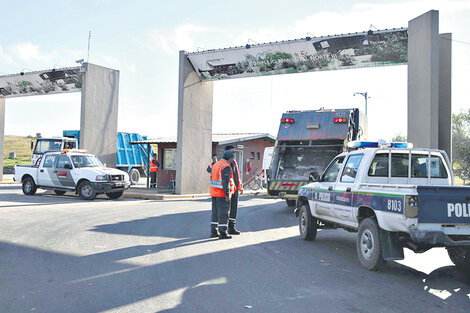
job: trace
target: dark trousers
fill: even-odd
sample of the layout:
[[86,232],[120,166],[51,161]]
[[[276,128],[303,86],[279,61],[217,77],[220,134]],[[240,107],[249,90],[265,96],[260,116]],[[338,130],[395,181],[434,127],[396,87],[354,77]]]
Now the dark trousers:
[[237,216],[238,204],[239,193],[238,190],[232,195],[230,203],[229,221],[235,224],[236,216]]
[[218,226],[219,232],[225,232],[227,231],[228,223],[228,214],[230,206],[230,201],[226,201],[224,197],[216,197],[216,202],[218,218]]
[[150,188],[156,188],[157,182],[157,173],[159,172],[150,172],[150,177],[151,179],[150,184]]
[[217,199],[216,197],[212,197],[211,200],[212,200],[211,215],[211,224],[213,227],[217,227],[218,223],[218,214],[217,203]]

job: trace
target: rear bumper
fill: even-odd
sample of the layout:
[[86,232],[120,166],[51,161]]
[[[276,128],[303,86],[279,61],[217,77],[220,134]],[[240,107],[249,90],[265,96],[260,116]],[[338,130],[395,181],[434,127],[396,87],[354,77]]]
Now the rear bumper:
[[[412,239],[415,243],[421,244],[425,244],[435,246],[470,246],[470,240],[454,240],[448,236],[448,235],[441,231],[432,231],[414,230],[410,230],[410,234]],[[470,235],[466,237],[470,238]]]
[[130,184],[130,182],[107,182],[93,183],[92,181],[91,185],[95,192],[99,193],[112,192],[123,191],[129,188]]

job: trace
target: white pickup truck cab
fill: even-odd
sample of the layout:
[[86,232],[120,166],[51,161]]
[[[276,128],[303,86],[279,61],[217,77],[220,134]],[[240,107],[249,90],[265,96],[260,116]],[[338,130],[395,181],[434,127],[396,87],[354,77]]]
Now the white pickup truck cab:
[[358,256],[362,267],[371,270],[378,270],[386,260],[404,259],[403,248],[407,247],[415,252],[423,252],[433,247],[446,247],[450,258],[457,267],[466,272],[470,272],[470,187],[453,186],[453,174],[451,165],[445,151],[430,149],[411,149],[410,144],[402,143],[390,144],[380,147],[378,143],[368,142],[352,142],[350,146],[357,148],[372,146],[377,148],[366,148],[340,154],[332,160],[321,176],[315,173],[312,182],[302,187],[298,194],[295,213],[299,216],[299,228],[302,239],[314,241],[318,229],[342,228],[358,233],[356,245]]
[[130,186],[129,176],[126,172],[119,170],[105,167],[97,157],[82,150],[69,150],[65,149],[60,152],[48,152],[44,154],[35,166],[15,166],[15,171],[14,180],[22,183],[22,187],[24,195],[35,195],[37,188],[40,188],[53,190],[56,194],[61,195],[68,191],[76,192],[82,199],[89,200],[93,200],[97,194],[104,193],[111,199],[116,199],[122,196],[124,190]]

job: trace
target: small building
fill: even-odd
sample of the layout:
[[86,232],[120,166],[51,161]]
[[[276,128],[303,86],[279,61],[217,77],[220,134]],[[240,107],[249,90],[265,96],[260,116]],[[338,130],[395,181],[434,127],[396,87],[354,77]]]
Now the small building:
[[[212,139],[212,154],[217,153],[219,160],[222,156],[226,146],[230,145],[234,146],[235,156],[236,160],[239,165],[240,174],[242,182],[248,180],[258,171],[262,169],[263,156],[265,147],[273,147],[275,142],[275,137],[266,133],[235,133],[233,134],[213,134]],[[158,138],[151,141],[158,144],[158,157],[160,165],[157,185],[164,186],[170,185],[176,178],[176,172],[177,142],[176,137],[170,137],[166,138]],[[210,164],[212,155],[207,156],[207,165]],[[201,169],[203,175],[208,175],[205,169]]]

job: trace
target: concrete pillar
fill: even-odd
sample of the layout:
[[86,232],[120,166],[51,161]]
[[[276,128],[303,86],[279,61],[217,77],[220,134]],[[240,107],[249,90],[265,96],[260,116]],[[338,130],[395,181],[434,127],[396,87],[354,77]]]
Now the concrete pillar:
[[101,161],[110,167],[116,166],[117,138],[118,104],[119,86],[119,71],[99,66],[93,64],[85,63],[86,72],[83,75],[82,95],[81,106],[80,141],[80,147],[87,150],[91,153],[97,155]]
[[213,82],[201,82],[197,74],[187,58],[184,51],[180,51],[179,60],[179,79],[178,102],[178,125],[177,148],[176,179],[176,193],[180,194],[201,193],[209,193],[209,179],[206,169],[210,161],[212,150],[212,115],[213,93]]
[[439,138],[439,48],[438,25],[438,11],[432,10],[410,21],[408,29],[408,132],[407,134],[409,142],[413,143],[415,147],[422,148],[438,148]]
[[3,171],[4,151],[4,136],[5,116],[5,100],[4,98],[0,98],[0,181],[3,181]]
[[451,100],[451,72],[452,50],[452,33],[439,34],[439,139],[438,148],[446,152],[452,161],[452,123]]

